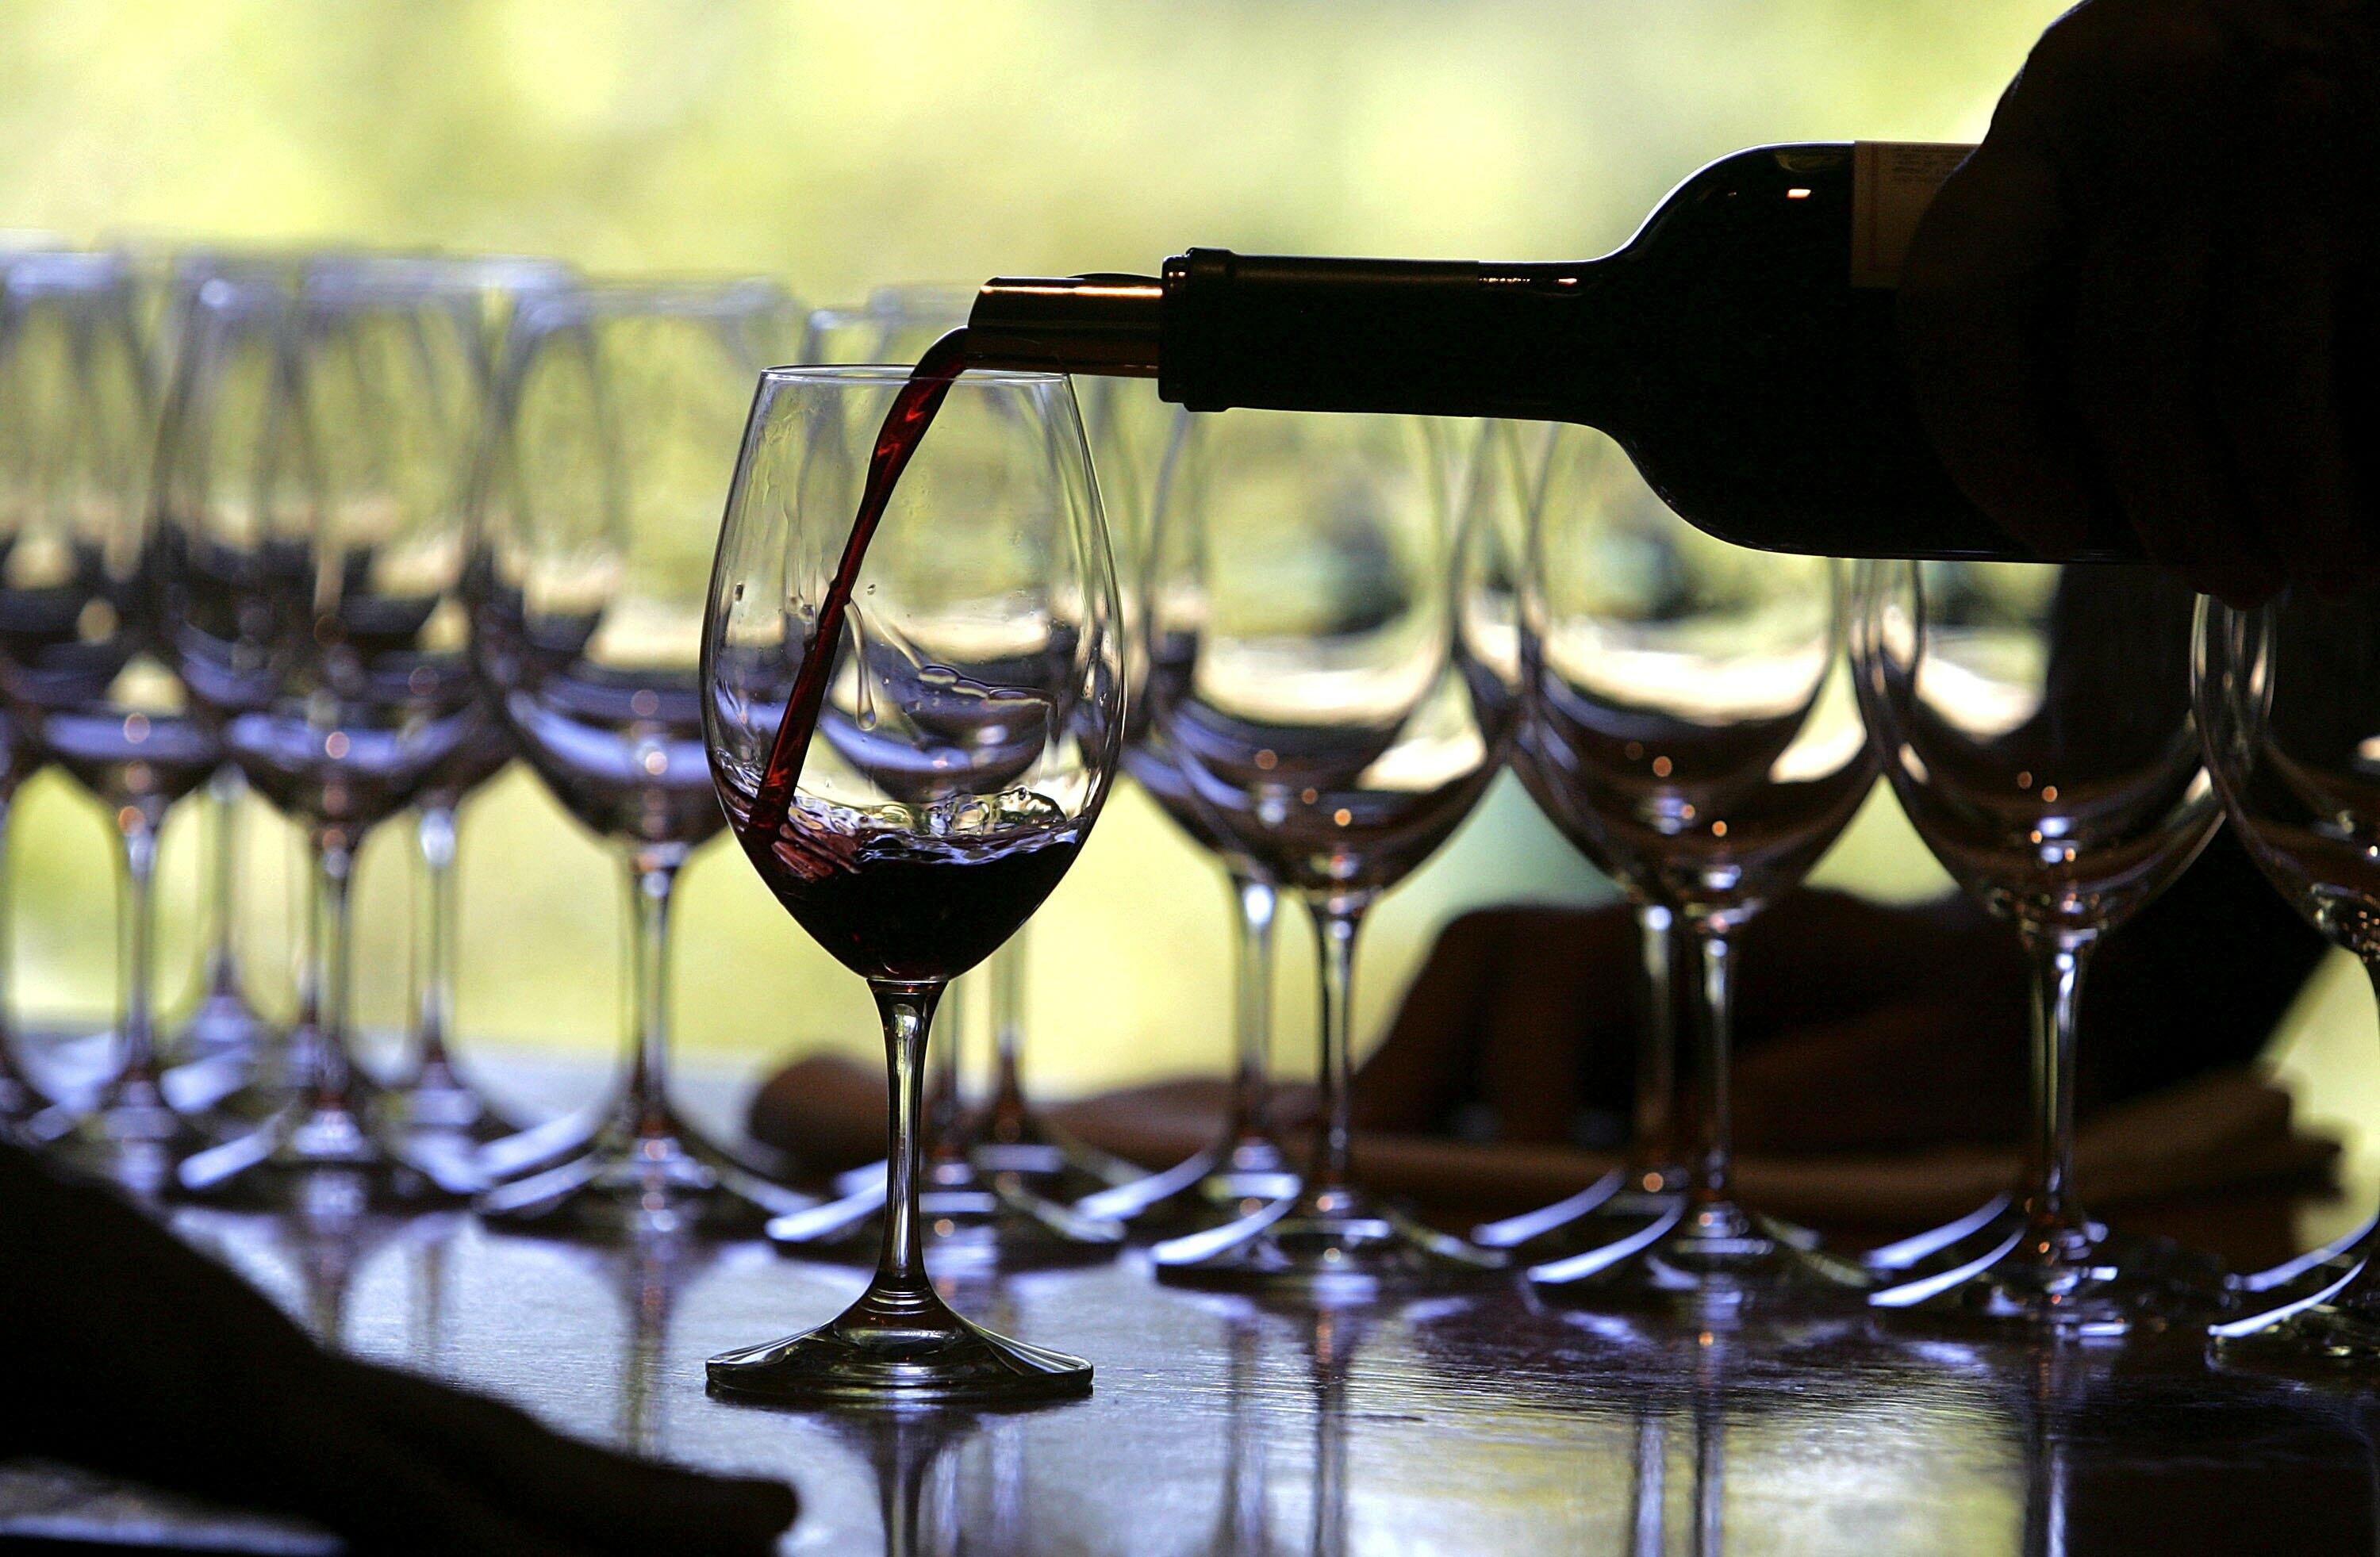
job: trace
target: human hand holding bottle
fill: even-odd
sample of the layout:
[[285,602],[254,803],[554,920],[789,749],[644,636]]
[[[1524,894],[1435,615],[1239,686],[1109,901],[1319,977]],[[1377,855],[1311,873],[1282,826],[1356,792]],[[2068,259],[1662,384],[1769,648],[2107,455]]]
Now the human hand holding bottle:
[[2380,578],[2380,502],[2367,450],[2375,446],[2374,269],[2380,143],[2380,9],[2356,0],[2086,0],[2047,30],[1997,108],[1988,137],[1942,188],[1915,234],[1901,286],[1900,323],[1912,384],[1937,448],[1967,496],[2013,533],[2053,555],[2071,545],[2095,510],[2115,509],[2150,553],[2203,590],[2245,604],[2292,582],[2338,592]]

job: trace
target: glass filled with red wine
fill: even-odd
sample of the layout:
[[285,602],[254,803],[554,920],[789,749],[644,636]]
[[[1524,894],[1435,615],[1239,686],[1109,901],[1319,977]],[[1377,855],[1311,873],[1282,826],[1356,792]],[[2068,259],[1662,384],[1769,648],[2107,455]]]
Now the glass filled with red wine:
[[1236,410],[1195,417],[1159,495],[1145,593],[1149,720],[1197,815],[1269,879],[1303,900],[1317,926],[1320,1003],[1320,1092],[1316,1133],[1300,1191],[1240,1220],[1156,1246],[1160,1278],[1176,1284],[1327,1298],[1438,1285],[1494,1273],[1503,1259],[1405,1217],[1359,1186],[1352,1170],[1349,1101],[1354,956],[1359,925],[1378,899],[1411,874],[1455,830],[1500,767],[1511,721],[1511,699],[1479,696],[1456,655],[1456,441],[1451,426],[1419,418]]
[[20,1128],[49,1144],[69,1170],[145,1198],[171,1190],[174,1167],[206,1140],[165,1096],[152,1004],[157,841],[168,807],[200,784],[221,759],[215,730],[193,710],[182,683],[160,658],[154,558],[142,496],[152,388],[133,322],[128,272],[117,259],[97,254],[40,253],[14,258],[0,273],[0,684],[15,735],[99,801],[119,845],[119,1009],[108,1066],[96,1095],[31,1112]]
[[1079,415],[1068,381],[1051,374],[955,373],[955,353],[937,348],[918,368],[808,368],[771,370],[756,397],[711,578],[703,648],[703,719],[719,800],[754,867],[803,929],[872,987],[884,1026],[892,1095],[889,1202],[875,1279],[851,1310],[812,1331],[710,1360],[711,1387],[731,1396],[878,1403],[1026,1399],[1087,1392],[1088,1363],[988,1333],[953,1314],[928,1282],[919,1204],[926,1038],[945,987],[1012,936],[1067,873],[1101,809],[1122,742],[1125,677],[1114,573]]
[[528,299],[515,320],[496,394],[469,580],[474,660],[515,748],[566,812],[621,860],[629,928],[628,1025],[622,1080],[605,1105],[488,1146],[480,1160],[501,1179],[479,1202],[482,1215],[593,1237],[639,1237],[700,1231],[754,1231],[770,1217],[808,1207],[809,1199],[775,1182],[775,1165],[707,1139],[679,1116],[670,1091],[670,920],[675,887],[686,861],[724,826],[704,756],[698,671],[715,510],[730,485],[738,434],[759,371],[791,346],[793,303],[774,283],[754,279],[651,284],[602,283]]

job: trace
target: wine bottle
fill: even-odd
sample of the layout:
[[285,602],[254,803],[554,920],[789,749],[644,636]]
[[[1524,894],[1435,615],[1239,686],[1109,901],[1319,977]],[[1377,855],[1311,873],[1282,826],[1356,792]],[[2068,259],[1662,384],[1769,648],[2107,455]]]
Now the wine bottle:
[[[1263,257],[1197,248],[1167,261],[1160,277],[995,278],[979,292],[967,329],[970,364],[1156,377],[1162,398],[1205,411],[1236,406],[1569,420],[1609,433],[1676,513],[1711,535],[1750,548],[1825,555],[2031,560],[2037,557],[1963,499],[1936,458],[1909,396],[1895,340],[1893,302],[1900,259],[1926,203],[1968,147],[1865,143],[1778,145],[1735,153],[1688,177],[1616,253],[1585,262],[1510,264]],[[2130,533],[2111,525],[2063,560],[2134,560],[2141,554]]]

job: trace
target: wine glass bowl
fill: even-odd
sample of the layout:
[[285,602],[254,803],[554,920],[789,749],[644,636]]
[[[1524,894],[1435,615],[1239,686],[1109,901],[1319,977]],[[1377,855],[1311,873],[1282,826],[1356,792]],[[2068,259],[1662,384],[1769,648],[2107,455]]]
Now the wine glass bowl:
[[[751,864],[795,920],[844,965],[868,981],[885,1024],[894,1120],[878,1268],[868,1292],[839,1319],[784,1340],[711,1359],[714,1391],[753,1398],[880,1404],[1033,1399],[1087,1391],[1089,1364],[991,1334],[952,1313],[928,1283],[921,1196],[948,1187],[929,1179],[923,1123],[925,1041],[943,989],[1012,936],[1071,866],[1102,806],[1123,739],[1123,655],[1112,564],[1071,386],[1052,374],[965,374],[949,382],[931,427],[887,497],[876,462],[920,424],[902,371],[861,367],[775,368],[761,379],[713,568],[703,651],[703,725],[720,803]],[[841,582],[849,608],[835,621],[838,566],[868,542],[853,519],[863,478],[884,505],[862,567]]]
[[2191,708],[2188,677],[2193,595],[2180,583],[2147,568],[1935,562],[1864,564],[1855,634],[1861,704],[1895,791],[1916,831],[1967,895],[2014,927],[2034,963],[2034,1123],[2022,1201],[1995,1201],[1970,1216],[1869,1257],[1887,1282],[1872,1300],[1884,1309],[1921,1308],[2094,1336],[2204,1317],[2224,1304],[2218,1270],[2167,1243],[2114,1237],[2077,1204],[2071,1181],[2076,1027],[2082,981],[2094,947],[2184,871],[2222,818]]

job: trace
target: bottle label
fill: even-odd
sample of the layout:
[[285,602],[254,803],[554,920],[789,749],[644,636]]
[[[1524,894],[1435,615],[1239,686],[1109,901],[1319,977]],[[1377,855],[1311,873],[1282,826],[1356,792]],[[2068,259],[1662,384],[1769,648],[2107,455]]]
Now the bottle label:
[[1944,182],[1974,149],[1969,145],[1860,141],[1854,144],[1851,284],[1855,287],[1889,288],[1899,285],[1909,244],[1923,214]]

